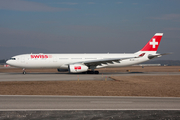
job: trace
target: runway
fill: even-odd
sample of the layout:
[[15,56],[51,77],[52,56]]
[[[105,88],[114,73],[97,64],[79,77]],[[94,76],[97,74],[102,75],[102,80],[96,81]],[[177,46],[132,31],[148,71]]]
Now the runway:
[[77,74],[59,73],[29,73],[25,75],[24,75],[20,73],[0,73],[0,81],[60,81],[77,80],[106,80],[112,80],[108,77],[113,76],[126,76],[143,75],[175,75],[180,75],[180,73],[178,72],[146,72],[141,72],[133,73],[129,72],[131,73],[103,73],[96,75],[98,74]]
[[33,111],[40,111],[47,110],[45,111],[52,110],[180,110],[180,98],[156,97],[121,97],[93,96],[35,96],[27,95],[23,96],[13,95],[1,95],[0,98],[0,111],[22,111],[26,110]]

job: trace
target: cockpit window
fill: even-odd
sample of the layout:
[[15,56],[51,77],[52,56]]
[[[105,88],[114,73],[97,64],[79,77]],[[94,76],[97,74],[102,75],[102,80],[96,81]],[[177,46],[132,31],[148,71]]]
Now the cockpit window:
[[16,58],[11,58],[8,60],[16,60]]

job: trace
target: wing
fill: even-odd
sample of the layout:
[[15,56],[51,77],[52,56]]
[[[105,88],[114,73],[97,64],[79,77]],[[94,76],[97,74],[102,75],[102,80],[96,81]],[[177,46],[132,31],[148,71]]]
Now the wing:
[[75,64],[81,63],[79,64],[85,64],[87,66],[96,66],[104,64],[108,64],[109,62],[109,64],[120,63],[120,61],[127,59],[136,58],[134,57],[127,57],[125,58],[114,58],[110,59],[112,58],[108,59],[102,59],[87,61],[85,61],[74,63]]

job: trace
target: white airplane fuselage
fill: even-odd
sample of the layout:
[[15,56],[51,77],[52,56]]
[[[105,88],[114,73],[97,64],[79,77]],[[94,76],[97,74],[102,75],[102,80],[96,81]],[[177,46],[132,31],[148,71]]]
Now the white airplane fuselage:
[[97,74],[99,73],[98,71],[94,71],[94,69],[106,67],[120,67],[129,66],[144,62],[154,58],[157,57],[164,55],[165,54],[156,54],[159,45],[162,37],[164,33],[156,33],[143,48],[139,51],[135,53],[125,54],[115,54],[117,53],[109,54],[110,53],[104,54],[99,53],[93,54],[45,54],[41,53],[37,54],[24,54],[15,56],[9,59],[6,63],[10,65],[11,66],[17,67],[25,69],[26,68],[57,68],[59,72],[60,71],[70,71],[68,72],[73,73],[88,72],[90,69],[93,73]]
[[[18,55],[11,58],[15,58],[17,60],[13,60],[6,62],[12,66],[16,67],[25,68],[59,68],[66,69],[68,68],[68,64],[73,64],[73,63],[89,61],[93,60],[97,60],[117,58],[123,58],[132,57],[131,59],[123,60],[118,63],[114,62],[112,65],[112,63],[104,64],[96,66],[96,68],[109,67],[119,67],[132,65],[147,61],[150,59],[146,56],[138,58],[132,58],[138,55],[134,54],[111,54],[107,53],[109,54],[28,54]],[[34,58],[30,57],[32,56],[36,56]]]

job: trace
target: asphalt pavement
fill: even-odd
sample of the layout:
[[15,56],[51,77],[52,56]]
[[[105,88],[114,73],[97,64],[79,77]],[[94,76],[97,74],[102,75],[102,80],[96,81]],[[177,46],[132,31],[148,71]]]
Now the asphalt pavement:
[[29,73],[24,75],[20,73],[0,73],[0,81],[60,81],[77,80],[112,80],[108,77],[113,76],[126,76],[143,75],[143,76],[150,75],[180,75],[180,73],[178,72],[155,72],[141,73],[136,73],[132,72],[134,73],[110,73],[92,74],[78,74],[60,73]]
[[15,111],[34,110],[38,111],[47,110],[180,110],[180,98],[172,97],[126,97],[106,96],[46,96],[18,95],[1,95],[0,98],[0,111]]

